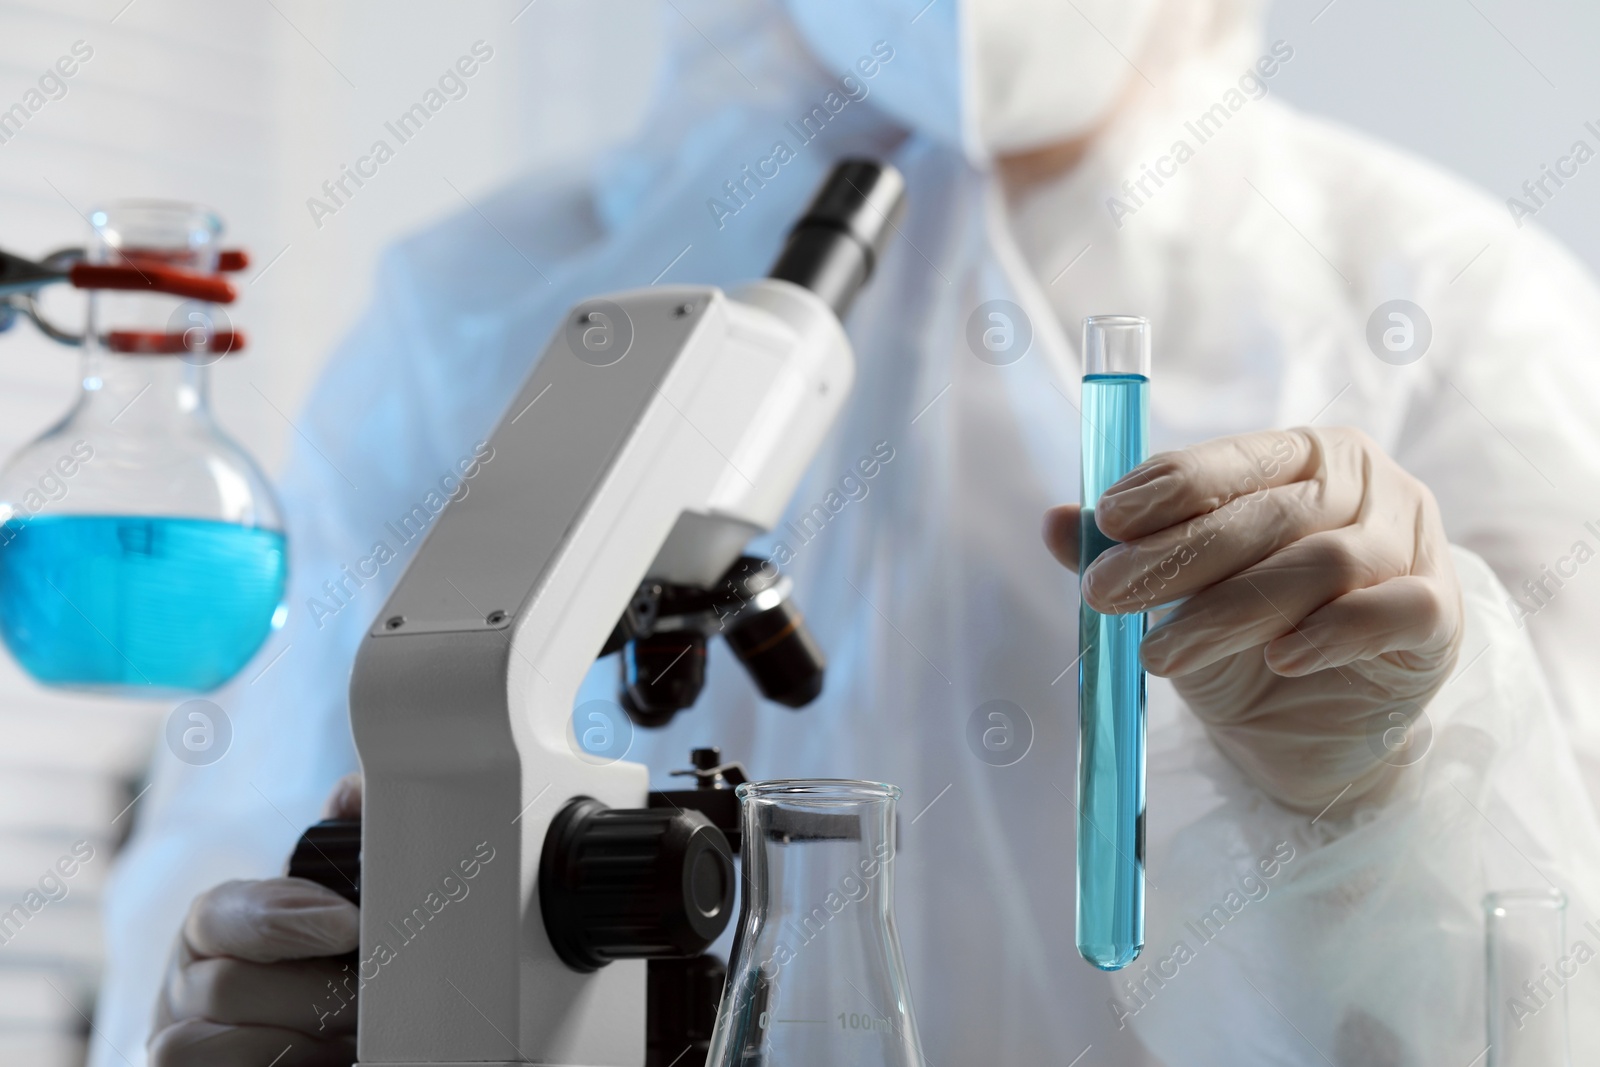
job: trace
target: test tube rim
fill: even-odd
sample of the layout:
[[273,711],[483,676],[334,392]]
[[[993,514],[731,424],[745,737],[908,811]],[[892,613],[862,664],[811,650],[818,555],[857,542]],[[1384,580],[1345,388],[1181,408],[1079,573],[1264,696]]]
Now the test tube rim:
[[[1148,317],[1121,313],[1086,316],[1083,320],[1081,360],[1084,378],[1107,376],[1137,376],[1148,380],[1151,376],[1153,323]],[[1136,366],[1130,367],[1124,365],[1128,360],[1110,358],[1106,338],[1129,332],[1137,336],[1137,351],[1133,360]],[[1091,337],[1099,337],[1098,343],[1091,341]]]
[[1490,917],[1499,917],[1508,914],[1507,904],[1514,906],[1521,910],[1543,910],[1564,911],[1568,904],[1567,895],[1557,887],[1537,888],[1527,888],[1489,891],[1483,898],[1482,907]]

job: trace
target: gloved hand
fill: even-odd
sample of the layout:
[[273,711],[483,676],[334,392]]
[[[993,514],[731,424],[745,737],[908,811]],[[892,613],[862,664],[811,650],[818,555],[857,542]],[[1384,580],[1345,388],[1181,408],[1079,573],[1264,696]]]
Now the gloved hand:
[[[347,1067],[356,1059],[354,1004],[333,1013],[328,1009],[339,1004],[328,983],[345,992],[348,976],[343,962],[331,958],[357,949],[359,942],[359,910],[336,893],[300,878],[226,882],[197,897],[179,935],[158,1000],[154,1029],[148,1050],[151,1067],[265,1067]],[[342,779],[325,807],[324,818],[359,818],[362,807],[359,775]]]
[[[1448,678],[1462,641],[1462,598],[1433,494],[1356,429],[1301,429],[1231,436],[1152,457],[1106,491],[1092,516],[1102,533],[1119,542],[1091,564],[1081,586],[1086,603],[1101,613],[1140,613],[1187,598],[1151,627],[1140,654],[1150,673],[1169,678],[1221,750],[1267,793],[1289,808],[1310,813],[1384,795],[1399,773],[1389,751]],[[1080,507],[1068,504],[1046,513],[1045,540],[1056,559],[1078,569]]]

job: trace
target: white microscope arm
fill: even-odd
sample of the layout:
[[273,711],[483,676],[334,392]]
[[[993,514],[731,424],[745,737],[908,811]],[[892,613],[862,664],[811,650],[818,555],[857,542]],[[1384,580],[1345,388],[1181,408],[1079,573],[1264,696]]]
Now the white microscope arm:
[[488,439],[495,459],[441,515],[359,649],[350,689],[352,726],[366,783],[362,836],[359,1061],[362,1066],[527,1064],[639,1067],[645,1060],[646,961],[627,958],[584,974],[561,961],[547,936],[540,905],[540,859],[550,821],[576,796],[631,810],[646,806],[649,774],[643,765],[582,757],[571,715],[578,687],[644,578],[711,587],[753,535],[776,524],[852,386],[853,356],[832,302],[791,281],[765,279],[727,295],[715,288],[650,288],[583,302],[572,309]]

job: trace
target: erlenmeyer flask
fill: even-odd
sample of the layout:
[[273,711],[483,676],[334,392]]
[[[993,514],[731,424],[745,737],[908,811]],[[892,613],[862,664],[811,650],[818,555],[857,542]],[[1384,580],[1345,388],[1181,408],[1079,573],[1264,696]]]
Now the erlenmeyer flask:
[[892,909],[897,787],[861,781],[790,780],[748,783],[737,788],[742,807],[743,908],[707,1063],[710,1067],[922,1067],[923,1061]]
[[[287,558],[279,509],[266,480],[249,456],[218,429],[208,405],[208,365],[241,344],[219,321],[217,306],[148,290],[131,292],[91,291],[82,346],[82,390],[65,418],[15,454],[0,473],[0,636],[21,666],[40,682],[139,695],[215,689],[243,667],[280,619]],[[187,203],[132,200],[93,211],[89,264],[155,272],[164,267],[206,277],[219,271],[221,222],[212,211]]]

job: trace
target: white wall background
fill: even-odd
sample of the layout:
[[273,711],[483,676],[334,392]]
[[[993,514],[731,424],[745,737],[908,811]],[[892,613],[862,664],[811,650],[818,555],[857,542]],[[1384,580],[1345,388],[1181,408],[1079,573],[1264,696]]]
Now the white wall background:
[[[1600,137],[1583,129],[1587,120],[1600,127],[1600,68],[1593,56],[1600,39],[1600,7],[1591,0],[1332,0],[1276,0],[1270,13],[1269,38],[1291,41],[1297,54],[1271,86],[1282,98],[1406,148],[1470,180],[1501,201],[1520,192],[1523,182],[1540,176],[1541,164],[1553,165],[1579,138],[1600,153]],[[1583,168],[1539,212],[1535,221],[1560,237],[1594,269],[1600,271],[1600,159]]]
[[[216,369],[216,405],[224,422],[273,472],[280,468],[294,433],[290,423],[324,358],[366,300],[377,254],[393,238],[479,198],[525,168],[579,157],[626,136],[646,101],[659,39],[657,14],[678,17],[656,0],[346,0],[334,5],[313,0],[0,0],[0,111],[17,101],[79,39],[95,49],[64,97],[45,106],[0,152],[0,247],[27,254],[83,242],[88,207],[119,196],[159,196],[199,200],[217,209],[256,259],[232,318],[252,336],[251,352]],[[1600,71],[1590,56],[1600,38],[1600,5],[1576,0],[1278,0],[1268,33],[1294,43],[1297,58],[1272,85],[1283,98],[1387,139],[1460,173],[1503,200],[1583,137],[1585,119],[1600,121]],[[133,707],[42,692],[0,657],[0,910],[78,837],[95,841],[100,856],[73,882],[73,893],[0,948],[0,1063],[65,1064],[78,1057],[98,948],[93,919],[98,885],[115,841],[135,815],[117,814],[138,794],[141,769],[166,706]],[[315,226],[305,204],[478,39],[495,48],[463,99],[451,103],[336,215]],[[0,341],[0,457],[39,431],[67,407],[76,384],[74,354],[41,340],[24,324]],[[1600,161],[1569,182],[1537,218],[1600,269]]]

